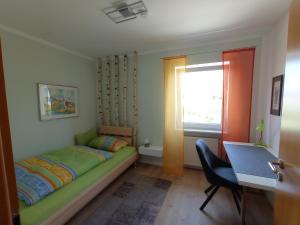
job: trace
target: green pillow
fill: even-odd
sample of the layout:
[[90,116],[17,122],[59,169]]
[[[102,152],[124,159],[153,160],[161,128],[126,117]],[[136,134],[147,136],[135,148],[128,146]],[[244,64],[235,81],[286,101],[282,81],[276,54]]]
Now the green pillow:
[[111,136],[102,135],[100,136],[95,138],[91,140],[91,142],[87,145],[90,147],[98,149],[112,152],[116,152],[122,148],[128,145],[129,144],[125,141]]
[[82,133],[75,135],[75,141],[76,145],[82,145],[87,146],[91,140],[95,138],[96,136],[97,138],[97,134],[96,129],[92,129],[84,133]]

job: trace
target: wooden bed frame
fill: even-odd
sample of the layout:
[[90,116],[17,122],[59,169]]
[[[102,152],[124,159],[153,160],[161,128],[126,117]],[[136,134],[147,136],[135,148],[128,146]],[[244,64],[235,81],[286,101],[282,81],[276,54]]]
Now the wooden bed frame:
[[133,143],[133,129],[128,127],[121,127],[107,126],[103,126],[99,128],[98,133],[101,134],[106,135],[115,136],[126,141],[129,145],[132,145]]
[[[112,171],[104,176],[99,181],[95,183],[84,191],[78,196],[71,201],[60,210],[51,216],[40,225],[63,225],[71,218],[82,208],[97,195],[104,189],[113,181],[128,168],[135,163],[138,158],[137,153],[125,161]],[[133,135],[133,128],[123,127],[103,126],[99,129],[99,133],[107,135],[116,136],[128,142],[129,145],[132,145]]]

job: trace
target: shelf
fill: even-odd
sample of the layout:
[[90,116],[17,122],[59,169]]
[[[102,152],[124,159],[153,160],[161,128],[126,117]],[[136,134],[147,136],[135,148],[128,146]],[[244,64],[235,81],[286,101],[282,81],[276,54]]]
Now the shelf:
[[163,154],[163,148],[160,146],[151,146],[147,147],[141,146],[139,148],[139,154],[144,155],[150,156],[157,157],[161,158]]

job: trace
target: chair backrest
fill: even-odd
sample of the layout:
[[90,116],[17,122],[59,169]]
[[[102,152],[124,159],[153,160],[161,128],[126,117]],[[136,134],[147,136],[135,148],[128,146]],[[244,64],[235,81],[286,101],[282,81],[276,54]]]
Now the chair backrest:
[[216,175],[213,169],[218,161],[218,157],[211,151],[207,145],[204,140],[200,139],[199,138],[196,142],[196,149],[202,165],[203,170],[205,174],[206,178],[210,183],[214,184],[216,180]]

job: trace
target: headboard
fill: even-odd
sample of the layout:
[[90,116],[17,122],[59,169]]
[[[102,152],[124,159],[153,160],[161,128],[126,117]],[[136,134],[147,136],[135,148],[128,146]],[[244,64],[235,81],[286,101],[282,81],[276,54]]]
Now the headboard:
[[99,134],[114,136],[115,136],[121,139],[126,141],[129,145],[132,145],[133,143],[133,129],[129,127],[125,127],[109,126],[101,126],[99,129]]

